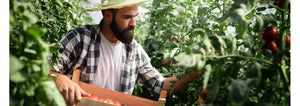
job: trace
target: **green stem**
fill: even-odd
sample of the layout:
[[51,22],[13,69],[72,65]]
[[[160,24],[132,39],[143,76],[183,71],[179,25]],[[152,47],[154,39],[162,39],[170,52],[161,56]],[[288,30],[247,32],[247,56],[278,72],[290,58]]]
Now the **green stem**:
[[232,55],[228,55],[216,56],[204,56],[202,57],[213,58],[235,58],[233,57],[246,59],[254,60],[266,63],[271,64],[273,64],[271,61],[260,59],[252,57],[243,56],[239,55],[231,54]]

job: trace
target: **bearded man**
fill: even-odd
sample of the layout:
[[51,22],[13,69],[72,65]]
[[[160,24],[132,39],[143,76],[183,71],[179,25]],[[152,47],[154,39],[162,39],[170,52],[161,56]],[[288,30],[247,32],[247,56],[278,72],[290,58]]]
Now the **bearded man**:
[[[78,84],[71,81],[73,70],[77,69],[81,70],[80,77],[80,81],[127,94],[132,94],[136,80],[139,79],[149,90],[155,94],[159,94],[161,90],[169,91],[172,89],[171,85],[172,85],[171,81],[177,81],[176,77],[165,78],[151,65],[149,57],[139,43],[133,39],[136,23],[135,19],[138,14],[138,4],[148,0],[111,0],[109,1],[103,1],[100,7],[91,9],[87,9],[87,11],[97,11],[102,10],[103,19],[101,21],[99,25],[87,25],[73,29],[60,40],[60,42],[64,47],[60,51],[62,58],[52,69],[49,73],[57,75],[56,83],[58,88],[68,105],[73,105],[80,101],[82,96],[88,96],[90,95],[80,88]],[[175,86],[174,91],[175,92],[179,90],[184,86],[185,86],[194,78],[200,75],[200,72],[194,72],[181,79]]]

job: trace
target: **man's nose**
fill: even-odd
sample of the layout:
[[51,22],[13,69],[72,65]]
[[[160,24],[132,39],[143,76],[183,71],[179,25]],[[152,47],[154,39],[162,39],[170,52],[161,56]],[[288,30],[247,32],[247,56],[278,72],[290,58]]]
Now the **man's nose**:
[[130,21],[129,26],[133,27],[137,26],[136,25],[135,17],[132,17]]

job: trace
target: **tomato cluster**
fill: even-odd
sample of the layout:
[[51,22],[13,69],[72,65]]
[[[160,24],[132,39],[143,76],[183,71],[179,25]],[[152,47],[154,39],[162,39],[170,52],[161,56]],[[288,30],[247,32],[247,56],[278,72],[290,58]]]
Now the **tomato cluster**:
[[[274,54],[276,53],[278,48],[280,45],[280,38],[278,37],[278,33],[276,29],[275,28],[271,26],[268,26],[264,28],[263,31],[262,35],[262,39],[265,40],[266,43],[264,44],[262,48],[263,50],[266,49],[271,50],[273,55]],[[290,37],[287,35],[285,35],[286,39],[286,46],[287,48],[290,47]]]
[[166,67],[170,65],[170,62],[172,62],[172,64],[177,64],[179,62],[176,60],[175,59],[173,56],[172,58],[169,62],[169,60],[166,60],[164,63],[165,68]]
[[122,106],[122,104],[118,101],[114,101],[110,99],[108,99],[102,98],[96,95],[92,95],[88,97],[90,99],[99,101],[104,103],[117,105],[118,106]]

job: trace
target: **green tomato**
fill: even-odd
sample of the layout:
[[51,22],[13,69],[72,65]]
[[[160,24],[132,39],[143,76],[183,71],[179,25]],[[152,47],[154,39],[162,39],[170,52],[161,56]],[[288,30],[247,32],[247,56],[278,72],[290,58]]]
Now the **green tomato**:
[[219,22],[220,27],[221,26],[225,26],[229,23],[227,22],[229,21],[225,20],[221,22]]
[[180,7],[178,11],[179,14],[184,15],[185,13],[185,9],[182,7]]
[[177,20],[182,20],[183,18],[183,16],[179,14],[177,14],[176,17]]

